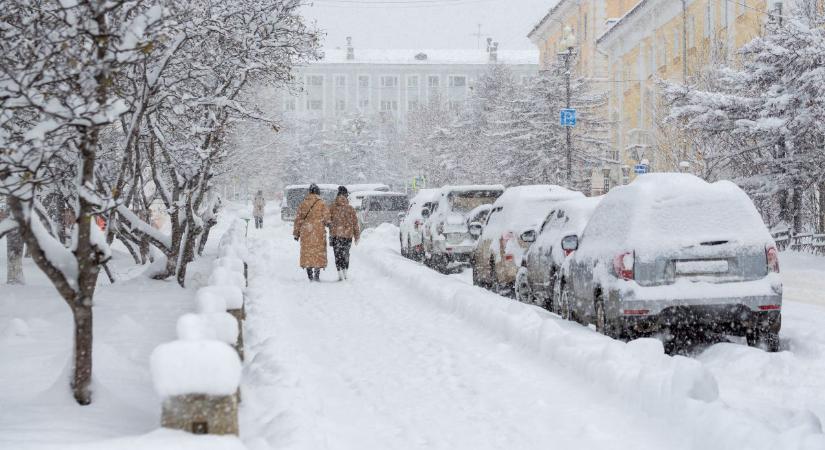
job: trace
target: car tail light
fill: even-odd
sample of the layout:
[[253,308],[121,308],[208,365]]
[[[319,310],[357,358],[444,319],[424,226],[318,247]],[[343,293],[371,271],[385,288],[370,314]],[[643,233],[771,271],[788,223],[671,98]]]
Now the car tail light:
[[514,259],[514,255],[510,254],[505,254],[504,260],[512,262]]
[[630,280],[634,278],[634,252],[627,252],[616,256],[613,260],[613,265],[616,276],[625,280]]
[[766,246],[766,257],[768,269],[771,272],[778,273],[780,272],[778,254],[777,249],[773,246]]
[[622,311],[624,315],[647,315],[650,311],[646,309],[626,309]]
[[574,250],[566,249],[567,250],[562,250],[564,251],[564,255],[567,256],[568,256],[574,252]]
[[758,307],[760,310],[765,311],[779,310],[781,309],[781,305],[762,305]]

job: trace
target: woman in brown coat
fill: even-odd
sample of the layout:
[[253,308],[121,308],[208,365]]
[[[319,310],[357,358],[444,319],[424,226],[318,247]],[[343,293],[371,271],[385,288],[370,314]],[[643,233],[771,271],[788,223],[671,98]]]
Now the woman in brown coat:
[[293,233],[295,240],[300,240],[301,247],[300,258],[300,266],[306,269],[310,281],[319,281],[320,270],[327,267],[326,227],[329,222],[329,210],[320,195],[320,188],[313,183],[309,189],[309,193],[299,207],[295,219]]
[[360,237],[360,230],[357,216],[353,207],[349,204],[348,197],[348,189],[344,186],[339,186],[338,190],[338,194],[333,204],[330,209],[330,220],[331,244],[333,248],[339,277],[339,281],[346,279],[349,265],[349,258],[350,248],[354,240],[357,243]]

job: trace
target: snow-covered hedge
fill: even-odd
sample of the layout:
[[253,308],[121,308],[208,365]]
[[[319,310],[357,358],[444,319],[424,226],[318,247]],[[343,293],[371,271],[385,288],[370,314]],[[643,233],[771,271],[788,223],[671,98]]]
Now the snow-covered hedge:
[[399,256],[396,246],[398,230],[390,225],[383,225],[366,235],[360,250],[369,253],[370,258],[360,259],[394,279],[407,284],[421,294],[418,298],[428,301],[449,313],[467,320],[517,346],[540,355],[551,363],[567,368],[571,376],[583,378],[602,392],[687,430],[694,440],[688,448],[753,449],[820,448],[825,444],[821,424],[802,420],[796,428],[782,430],[772,427],[733,410],[720,399],[716,380],[709,370],[695,359],[666,355],[660,341],[653,339],[640,339],[626,343],[608,338],[589,329],[561,319],[536,307],[515,302],[455,279],[440,276]]

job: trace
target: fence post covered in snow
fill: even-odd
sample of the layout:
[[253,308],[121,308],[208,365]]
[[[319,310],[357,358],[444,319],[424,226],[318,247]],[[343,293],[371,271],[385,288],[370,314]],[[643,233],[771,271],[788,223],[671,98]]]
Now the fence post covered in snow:
[[241,375],[241,363],[235,351],[224,343],[213,340],[179,340],[157,346],[151,357],[151,370],[156,391],[163,398],[161,422],[161,427],[182,430],[196,434],[239,435],[237,392]]
[[243,360],[243,322],[245,318],[245,310],[243,289],[247,288],[248,280],[248,270],[245,260],[247,254],[246,239],[246,224],[239,219],[234,221],[230,228],[222,237],[218,245],[219,258],[215,260],[215,266],[209,280],[209,287],[215,294],[223,297],[226,301],[227,312],[234,316],[238,323],[239,334],[235,347],[239,355]]

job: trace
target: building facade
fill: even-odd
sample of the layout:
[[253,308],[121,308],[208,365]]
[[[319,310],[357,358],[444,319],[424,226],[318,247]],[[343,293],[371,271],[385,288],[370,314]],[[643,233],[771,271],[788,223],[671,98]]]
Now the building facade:
[[678,132],[662,126],[661,119],[667,112],[657,88],[658,80],[688,80],[709,63],[734,61],[736,50],[763,31],[766,22],[780,16],[789,1],[765,0],[560,0],[528,35],[540,52],[542,66],[547,67],[563,50],[564,27],[570,27],[576,39],[576,73],[589,79],[593,89],[607,94],[610,101],[602,113],[610,125],[610,149],[603,168],[593,173],[593,193],[605,192],[611,185],[628,183],[635,177],[633,166],[646,163],[651,171],[686,170],[685,162],[691,159],[690,150]]
[[499,51],[495,43],[489,43],[487,50],[381,50],[355,49],[350,40],[346,48],[327,51],[321,61],[297,69],[296,74],[303,87],[279,98],[277,107],[282,111],[297,118],[330,122],[342,117],[357,115],[368,116],[380,115],[384,120],[396,121],[399,129],[405,128],[407,114],[436,95],[456,110],[460,109],[477,79],[488,70],[490,64],[503,64],[510,68],[516,80],[524,81],[536,75],[538,70],[538,53],[532,50],[522,51]]

